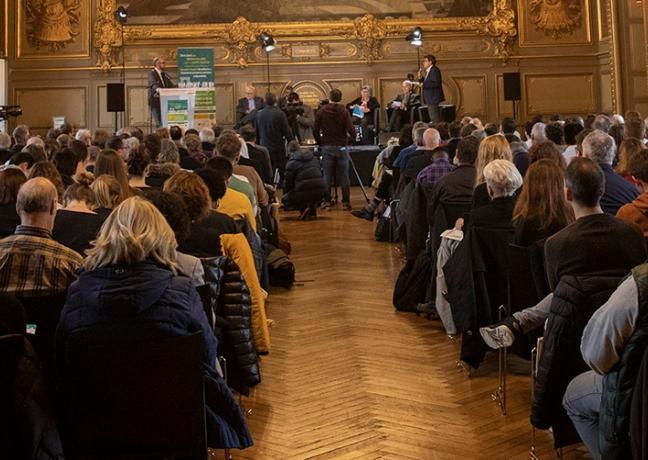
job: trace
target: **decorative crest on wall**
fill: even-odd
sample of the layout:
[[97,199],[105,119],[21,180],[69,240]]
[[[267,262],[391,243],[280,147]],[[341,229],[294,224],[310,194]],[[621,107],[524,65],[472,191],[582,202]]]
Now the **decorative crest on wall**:
[[531,0],[529,6],[529,13],[531,22],[535,25],[538,30],[543,31],[546,35],[550,35],[554,39],[558,39],[564,34],[569,34],[576,30],[581,26],[582,16],[582,7],[581,0]]
[[72,43],[79,32],[80,22],[80,13],[81,5],[80,0],[25,0],[27,35],[28,42],[36,48],[47,46],[53,51],[63,48],[67,43]]
[[244,17],[237,17],[232,23],[226,26],[225,30],[216,36],[225,41],[231,53],[230,61],[236,63],[240,68],[244,68],[248,66],[250,59],[250,48],[256,43],[261,32],[259,28]]
[[510,0],[495,0],[495,6],[489,15],[485,17],[469,18],[462,20],[462,24],[467,27],[474,27],[480,35],[490,36],[495,46],[495,54],[503,59],[507,59],[510,55],[514,39],[518,35],[516,23],[516,15],[514,10],[511,5]]

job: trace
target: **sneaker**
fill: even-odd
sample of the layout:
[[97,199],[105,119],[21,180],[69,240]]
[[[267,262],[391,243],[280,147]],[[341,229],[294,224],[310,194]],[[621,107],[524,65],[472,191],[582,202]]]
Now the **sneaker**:
[[512,345],[515,339],[515,336],[513,332],[507,325],[500,324],[498,325],[488,326],[480,328],[480,333],[485,343],[492,349],[498,349],[508,347]]
[[352,210],[352,206],[348,203],[344,203],[342,209],[345,211],[350,211]]
[[365,208],[360,209],[362,210],[356,210],[351,212],[352,215],[359,218],[367,220],[371,222],[374,218],[374,213],[370,211]]

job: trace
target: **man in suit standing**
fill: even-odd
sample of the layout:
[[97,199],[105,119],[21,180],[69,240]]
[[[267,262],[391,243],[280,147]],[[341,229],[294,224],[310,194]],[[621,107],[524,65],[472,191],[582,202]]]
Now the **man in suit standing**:
[[442,85],[442,76],[440,71],[436,65],[436,58],[432,55],[426,55],[423,60],[423,71],[421,75],[421,80],[423,91],[423,96],[424,102],[427,106],[430,119],[430,122],[437,122],[440,118],[439,103],[445,100]]
[[406,80],[401,83],[402,92],[389,104],[387,110],[389,122],[388,132],[395,132],[400,131],[402,125],[410,122],[410,114],[416,105],[420,105],[419,96],[412,91],[412,83]]
[[253,118],[257,112],[264,107],[264,99],[256,95],[256,88],[251,84],[246,86],[245,97],[239,99],[236,110],[236,126],[237,128],[243,125],[253,122]]
[[254,121],[258,139],[260,144],[268,149],[273,169],[278,170],[283,181],[284,168],[287,160],[285,144],[295,138],[291,130],[285,113],[276,106],[277,102],[276,96],[272,93],[266,93],[263,109],[256,114]]
[[155,67],[149,72],[148,79],[148,98],[152,119],[157,129],[162,126],[159,88],[176,88],[177,86],[171,79],[168,74],[164,71],[165,67],[165,59],[158,57],[156,57],[153,62]]

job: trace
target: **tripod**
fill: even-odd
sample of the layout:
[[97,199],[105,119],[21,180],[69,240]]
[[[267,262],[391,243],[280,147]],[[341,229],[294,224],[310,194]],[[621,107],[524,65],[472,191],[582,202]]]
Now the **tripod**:
[[[367,203],[371,202],[370,201],[362,180],[351,155],[348,144],[340,150],[347,153],[349,162],[352,168],[354,173],[362,192]],[[334,196],[330,203],[334,204],[338,202],[337,176],[338,159],[334,159],[333,178],[332,184],[334,191]]]

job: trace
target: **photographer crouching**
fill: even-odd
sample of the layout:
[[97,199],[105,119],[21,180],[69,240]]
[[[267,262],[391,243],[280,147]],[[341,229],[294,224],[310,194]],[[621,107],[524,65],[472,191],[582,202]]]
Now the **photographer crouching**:
[[282,200],[285,210],[298,209],[301,213],[299,220],[314,220],[317,215],[316,211],[319,204],[326,195],[327,191],[325,183],[321,173],[319,161],[310,150],[302,150],[297,141],[291,141],[288,145],[288,150],[290,157],[285,169],[284,190]]
[[301,144],[309,144],[314,143],[313,129],[315,121],[315,117],[313,109],[309,106],[304,104],[300,99],[299,93],[294,92],[290,92],[286,99],[286,104],[282,107],[288,119],[289,125],[294,135]]

